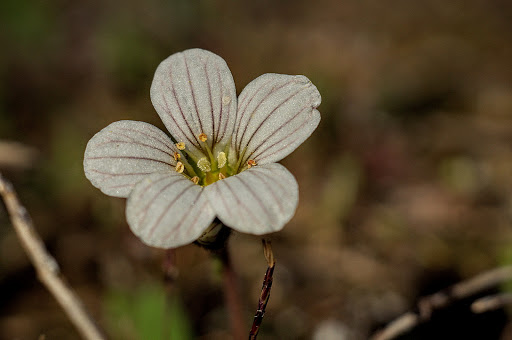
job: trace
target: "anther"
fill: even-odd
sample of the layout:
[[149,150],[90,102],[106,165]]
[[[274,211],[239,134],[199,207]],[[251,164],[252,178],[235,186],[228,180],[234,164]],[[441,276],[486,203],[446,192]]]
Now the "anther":
[[225,166],[226,164],[227,158],[225,152],[219,152],[217,156],[218,166],[219,169]]
[[198,160],[197,165],[200,170],[204,172],[208,172],[211,171],[211,164],[206,157],[202,157],[202,158]]
[[252,167],[257,165],[257,162],[255,160],[251,159],[250,158],[247,162],[247,167],[248,169]]
[[173,157],[175,161],[178,161],[181,157],[181,156],[178,152],[174,152]]
[[199,180],[199,177],[197,176],[195,176],[191,178],[191,180],[194,184],[198,184]]
[[185,143],[183,142],[178,142],[180,143],[176,143],[176,147],[180,150],[184,150],[185,148]]
[[231,97],[229,96],[225,96],[222,98],[222,102],[224,105],[228,105],[231,101]]
[[184,167],[183,163],[178,161],[175,168],[176,172],[181,173],[183,173],[184,169]]
[[205,142],[207,139],[207,135],[204,133],[200,133],[198,137],[201,142]]
[[226,178],[226,177],[223,173],[219,173],[218,177],[220,181],[221,180]]

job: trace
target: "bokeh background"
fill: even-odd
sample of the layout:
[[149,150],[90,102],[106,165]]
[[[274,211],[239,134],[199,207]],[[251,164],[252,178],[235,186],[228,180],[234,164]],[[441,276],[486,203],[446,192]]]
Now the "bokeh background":
[[[413,308],[419,297],[512,261],[512,2],[505,0],[426,1],[328,0],[246,1],[224,0],[92,0],[4,0],[0,1],[0,171],[13,182],[52,254],[56,257],[67,280],[112,339],[230,339],[230,335],[218,266],[204,250],[192,245],[176,250],[178,275],[171,288],[163,282],[164,251],[145,247],[129,230],[124,217],[125,200],[105,196],[84,178],[82,163],[86,141],[109,123],[123,119],[147,121],[164,128],[149,100],[149,89],[156,66],[168,55],[192,47],[206,48],[222,56],[230,67],[239,91],[256,76],[270,72],[307,75],[323,94],[321,126],[298,150],[281,162],[298,178],[301,199],[296,215],[283,231],[271,236],[277,264],[272,294],[260,335],[261,339],[363,339],[403,312]],[[10,225],[4,207],[0,205],[0,339],[78,339],[78,335],[55,301],[40,284]],[[434,315],[431,321],[400,339],[512,339],[512,317],[505,309],[476,316],[463,303]],[[258,237],[236,234],[229,240],[240,281],[245,321],[251,323],[266,266]]]

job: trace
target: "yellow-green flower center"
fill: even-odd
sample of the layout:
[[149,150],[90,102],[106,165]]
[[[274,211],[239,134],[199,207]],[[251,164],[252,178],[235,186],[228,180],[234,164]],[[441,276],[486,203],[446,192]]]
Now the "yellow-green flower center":
[[[179,142],[175,144],[180,152],[175,152],[173,156],[176,162],[175,171],[182,174],[189,179],[195,184],[202,186],[207,186],[219,180],[229,177],[246,169],[247,167],[239,170],[239,163],[235,161],[236,164],[232,164],[228,161],[230,149],[228,145],[220,151],[213,152],[206,142],[207,138],[205,134],[201,133],[198,138],[206,154],[200,154],[199,158],[197,153],[192,154],[184,142]],[[236,157],[231,158],[236,160]]]

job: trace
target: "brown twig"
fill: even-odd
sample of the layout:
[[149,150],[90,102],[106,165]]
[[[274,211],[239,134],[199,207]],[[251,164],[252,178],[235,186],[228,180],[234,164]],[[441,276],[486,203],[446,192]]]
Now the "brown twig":
[[411,312],[407,312],[390,323],[383,329],[374,334],[370,339],[373,340],[390,340],[411,330],[419,324],[429,320],[434,310],[444,308],[448,306],[457,300],[463,299],[512,279],[512,266],[505,266],[487,271],[472,278],[454,285],[449,288],[425,297],[420,300],[418,304],[419,313]]
[[512,293],[500,293],[502,294],[497,294],[485,297],[478,299],[471,304],[471,310],[475,313],[482,313],[498,309],[508,305],[512,304]]
[[38,155],[38,151],[34,148],[17,142],[12,141],[0,140],[0,167],[6,168],[21,169],[21,170],[29,168],[34,164],[36,160]]
[[275,261],[274,256],[272,250],[270,241],[263,239],[263,245],[264,255],[268,263],[268,267],[264,277],[261,293],[259,298],[257,310],[255,314],[253,324],[250,331],[249,336],[249,340],[256,340],[265,312],[270,296],[271,289],[273,281],[273,274],[275,266]]
[[93,340],[100,340],[105,338],[90,316],[89,316],[79,298],[65,282],[60,275],[60,269],[55,259],[48,253],[43,242],[33,226],[32,221],[27,211],[20,203],[11,183],[4,178],[0,172],[0,192],[9,213],[11,221],[23,247],[28,255],[36,270],[39,279],[47,288],[58,302],[84,339]]

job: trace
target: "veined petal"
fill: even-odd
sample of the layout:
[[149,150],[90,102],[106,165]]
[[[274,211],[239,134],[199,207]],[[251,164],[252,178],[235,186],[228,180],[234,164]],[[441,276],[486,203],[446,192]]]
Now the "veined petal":
[[84,168],[85,174],[92,184],[108,195],[118,197],[128,197],[135,184],[150,174],[159,171],[172,171],[176,163],[172,155],[177,150],[169,137],[159,129],[150,124],[142,122],[125,120],[112,123],[92,137],[86,148],[84,158]]
[[242,165],[249,159],[253,159],[259,164],[266,164],[278,161],[285,157],[298,147],[303,141],[309,137],[319,123],[320,115],[316,108],[320,105],[321,97],[316,87],[304,76],[295,76],[275,74],[264,74],[248,84],[239,97],[238,112],[233,141],[235,149],[238,154],[243,154]]
[[239,174],[216,182],[204,188],[212,206],[220,220],[226,225],[241,232],[259,235],[279,231],[292,218],[298,203],[298,185],[292,174],[282,165],[274,163],[261,166],[255,166]]
[[178,142],[184,142],[193,152],[203,150],[199,138],[200,133],[206,134],[208,145],[223,144],[230,140],[236,115],[236,93],[234,81],[226,62],[220,57],[208,51],[200,49],[192,49],[171,55],[158,66],[151,87],[151,97],[153,105],[167,128]]
[[203,189],[182,175],[175,173],[154,173],[147,177],[136,185],[127,201],[126,212],[128,224],[135,235],[148,245],[161,248],[174,248],[191,243],[200,237],[214,219],[215,215],[207,199],[203,193]]

